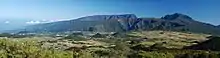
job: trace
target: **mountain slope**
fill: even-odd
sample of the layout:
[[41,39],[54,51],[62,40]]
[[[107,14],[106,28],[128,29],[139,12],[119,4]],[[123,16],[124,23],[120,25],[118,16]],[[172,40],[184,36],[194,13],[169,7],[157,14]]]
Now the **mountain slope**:
[[[172,23],[173,22],[179,23],[185,25],[184,28],[186,28],[188,32],[189,31],[200,33],[215,34],[220,34],[220,29],[218,28],[216,28],[216,26],[206,23],[204,23],[197,21],[194,20],[190,17],[186,15],[176,13],[174,14],[170,15],[175,17],[176,16],[178,17],[170,19]],[[167,20],[166,18],[162,18],[162,19],[166,19]]]
[[94,31],[106,31],[104,32],[111,31],[124,31],[128,28],[125,27],[131,24],[131,23],[127,21],[131,21],[138,18],[135,15],[131,14],[126,14],[124,15],[96,15],[92,16],[84,17],[81,18],[68,21],[55,22],[51,23],[41,24],[27,27],[26,29],[27,31],[36,32],[43,32],[41,31],[46,32],[44,31],[49,32],[53,32],[70,31],[88,31],[88,29],[94,29]]
[[138,19],[138,23],[137,23],[131,26],[134,26],[130,28],[136,29],[147,30],[164,30],[179,31],[186,31],[198,33],[203,33],[216,35],[220,34],[220,28],[218,28],[215,26],[207,23],[203,23],[198,21],[193,20],[192,18],[188,16],[183,14],[175,13],[176,14],[167,15],[161,18],[140,18]]
[[220,38],[220,37],[213,36],[211,36],[207,38],[211,38],[208,40],[203,42],[196,45],[188,46],[190,47],[185,47],[185,49],[189,49],[202,50],[209,50],[216,51],[220,51],[220,46],[219,48],[220,42],[219,44]]
[[192,18],[186,15],[178,13],[174,13],[176,14],[166,15],[164,17],[158,18],[138,18],[133,14],[115,15],[98,15],[83,17],[81,18],[68,21],[63,21],[50,23],[34,25],[35,26],[30,26],[26,28],[26,31],[35,32],[53,32],[72,31],[93,31],[112,32],[117,32],[135,30],[162,30],[181,31],[186,31],[200,33],[213,34],[217,35],[220,34],[220,28],[217,27],[213,25],[193,20]]

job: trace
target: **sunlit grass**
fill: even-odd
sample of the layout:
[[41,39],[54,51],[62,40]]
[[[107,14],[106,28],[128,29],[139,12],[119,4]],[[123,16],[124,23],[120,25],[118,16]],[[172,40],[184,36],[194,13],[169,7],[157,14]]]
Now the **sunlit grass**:
[[73,53],[70,51],[62,51],[58,50],[50,49],[41,48],[40,44],[36,42],[38,41],[35,39],[0,39],[0,57],[3,58],[73,58],[72,55],[73,57]]

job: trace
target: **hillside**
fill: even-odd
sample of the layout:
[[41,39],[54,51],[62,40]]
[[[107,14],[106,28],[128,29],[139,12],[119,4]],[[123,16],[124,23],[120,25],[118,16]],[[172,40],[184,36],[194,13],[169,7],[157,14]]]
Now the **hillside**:
[[211,39],[200,43],[199,44],[186,47],[184,48],[189,49],[202,50],[209,50],[216,51],[220,51],[219,43],[220,45],[219,40],[220,42],[220,37],[211,36],[206,38],[210,38]]
[[169,15],[167,15],[159,19],[150,19],[142,18],[142,24],[140,21],[139,25],[143,25],[139,27],[143,28],[149,30],[149,29],[156,30],[165,30],[180,31],[187,31],[191,32],[200,33],[212,34],[217,35],[215,34],[220,34],[220,28],[218,28],[215,26],[210,24],[197,21],[196,21],[190,17],[186,15],[177,13]]
[[[201,45],[199,44],[210,40],[209,44],[213,44],[217,43],[217,41],[208,38],[210,35],[205,34],[187,33],[182,32],[162,31],[132,31],[134,32],[130,32],[126,33],[127,36],[122,38],[118,37],[108,38],[110,36],[105,36],[101,38],[98,38],[73,34],[67,36],[72,36],[70,37],[61,37],[39,36],[34,36],[28,37],[14,38],[0,37],[0,46],[3,48],[0,48],[2,52],[0,52],[1,56],[1,57],[8,58],[12,57],[19,58],[199,58],[203,57],[210,58],[220,58],[219,54],[220,54],[218,51],[211,51],[199,50],[183,49],[183,47],[197,45]],[[213,45],[213,47],[218,47],[218,45]]]
[[216,35],[220,34],[220,28],[210,24],[197,21],[186,15],[178,13],[174,13],[176,14],[166,15],[160,18],[138,18],[133,14],[115,15],[97,15],[84,17],[67,21],[54,22],[52,23],[41,24],[30,26],[25,29],[25,31],[34,32],[56,32],[73,31],[88,31],[107,32],[120,32],[134,30],[162,30],[181,31],[187,31],[191,32],[200,33],[212,34]]
[[[35,25],[27,27],[26,31],[27,30],[33,32],[53,32],[70,31],[88,31],[88,29],[93,29],[93,31],[106,31],[104,32],[109,31],[125,31],[128,24],[129,25],[133,23],[129,22],[135,19],[137,19],[137,17],[135,15],[131,14],[126,14],[124,15],[97,15],[85,17],[80,18],[68,21],[63,21],[50,23]],[[126,20],[122,22],[120,20]]]
[[[127,34],[130,36],[137,37],[136,39],[144,38],[147,40],[141,40],[139,44],[142,45],[146,46],[144,47],[149,47],[155,45],[155,44],[159,44],[161,48],[162,47],[169,48],[174,48],[181,49],[186,46],[189,46],[197,44],[200,42],[202,42],[208,40],[208,38],[205,38],[211,35],[204,34],[188,33],[179,32],[163,31],[143,31],[141,32],[132,32]],[[133,39],[135,39],[134,37]]]

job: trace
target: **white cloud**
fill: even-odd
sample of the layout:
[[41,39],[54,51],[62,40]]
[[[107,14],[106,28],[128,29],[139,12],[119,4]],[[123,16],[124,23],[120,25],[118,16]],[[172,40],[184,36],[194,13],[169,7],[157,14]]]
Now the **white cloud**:
[[39,21],[28,21],[30,22],[26,22],[26,24],[38,24],[42,22]]
[[46,21],[49,22],[55,22],[55,20],[48,20],[50,21]]
[[3,22],[7,24],[11,22],[9,21],[5,21],[6,22]]
[[53,19],[49,20],[43,19],[41,20],[35,20],[34,22],[34,20],[26,22],[26,24],[34,24],[47,23],[60,21],[71,20],[69,19]]

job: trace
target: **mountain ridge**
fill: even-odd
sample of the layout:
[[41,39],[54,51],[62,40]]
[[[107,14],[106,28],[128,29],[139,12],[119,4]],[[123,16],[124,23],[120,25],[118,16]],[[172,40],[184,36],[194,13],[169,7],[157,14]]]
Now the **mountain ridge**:
[[[120,24],[117,27],[121,27],[120,25],[121,25],[121,23],[119,23],[120,20],[123,20],[124,21],[124,19],[127,19],[127,20],[137,19],[137,17],[134,15],[133,14],[126,14],[126,15],[94,15],[94,16],[81,17],[83,18],[73,19],[73,20],[68,20],[68,21],[60,21],[60,22],[46,23],[46,24],[39,24],[39,25],[34,25],[34,26],[32,26],[33,28],[32,29],[41,29],[44,28],[45,25],[46,29],[49,29],[47,27],[49,27],[55,25],[56,26],[64,24],[64,26],[62,28],[68,29],[68,28],[65,28],[65,26],[67,26],[68,25],[70,27],[70,29],[73,29],[74,31],[83,31],[85,29],[89,28],[89,27],[99,27],[102,28],[102,26],[97,26],[97,24],[102,24],[102,25],[107,23],[112,24],[115,23],[115,24]],[[82,27],[79,27],[79,28],[72,28],[71,25],[75,25],[75,27],[77,26],[80,26],[81,25]],[[56,28],[51,27],[51,29],[56,29]],[[87,25],[84,25],[84,24],[87,24]],[[30,29],[30,28],[27,28],[27,29]],[[119,18],[120,20],[118,20]],[[83,27],[82,25],[84,25]],[[40,28],[38,28],[39,26]],[[122,31],[121,29],[120,31]],[[104,28],[105,26],[103,27]],[[34,28],[37,27],[37,28]],[[111,27],[109,26],[109,27]],[[106,23],[105,22],[106,22]],[[88,24],[87,24],[88,23]],[[126,24],[125,24],[126,25]],[[96,25],[96,26],[95,26]],[[45,30],[45,29],[44,29]],[[81,30],[80,29],[81,29]],[[82,30],[83,29],[83,30]],[[34,31],[34,30],[33,30]],[[50,31],[50,30],[49,31]],[[65,30],[64,30],[65,31]]]
[[71,31],[88,31],[88,29],[95,29],[91,31],[113,32],[120,32],[134,30],[163,30],[182,31],[187,31],[199,33],[218,34],[220,34],[220,28],[216,28],[216,26],[206,23],[200,22],[195,20],[189,16],[183,14],[177,13],[172,14],[166,15],[160,18],[138,18],[136,15],[132,14],[113,15],[96,15],[83,17],[76,19],[66,21],[62,21],[50,23],[34,25],[35,26],[30,26],[26,28],[26,31],[35,32],[54,32]]

